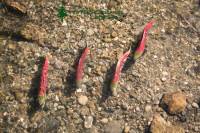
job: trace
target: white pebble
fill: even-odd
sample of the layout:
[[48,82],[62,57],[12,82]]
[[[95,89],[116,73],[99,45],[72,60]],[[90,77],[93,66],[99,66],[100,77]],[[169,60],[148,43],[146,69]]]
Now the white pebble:
[[199,105],[197,103],[193,102],[192,105],[194,108],[199,108]]
[[59,102],[59,99],[57,95],[55,97],[55,101]]
[[82,96],[79,96],[78,100],[79,104],[84,105],[86,105],[88,101],[88,100],[87,96],[86,96],[80,95]]
[[151,105],[146,105],[145,108],[145,112],[150,112],[152,109]]
[[161,73],[164,75],[162,76],[167,76],[169,74],[165,71]]
[[108,123],[108,119],[107,118],[103,118],[102,120],[101,118],[101,122],[104,124]]
[[63,20],[62,26],[66,26],[67,24],[65,20]]
[[161,80],[163,82],[164,82],[168,79],[166,77],[162,77]]
[[84,125],[85,128],[91,128],[92,126],[93,121],[93,117],[91,116],[89,116],[85,118]]
[[94,31],[92,29],[88,29],[87,34],[89,36],[93,35],[94,33]]

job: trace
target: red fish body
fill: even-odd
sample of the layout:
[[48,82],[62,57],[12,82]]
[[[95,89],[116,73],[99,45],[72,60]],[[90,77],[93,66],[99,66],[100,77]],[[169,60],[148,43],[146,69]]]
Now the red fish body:
[[126,62],[127,59],[130,53],[130,48],[129,51],[128,51],[122,55],[122,56],[118,61],[115,71],[113,79],[111,85],[111,89],[113,96],[116,96],[117,95],[117,91],[116,88],[117,90],[118,80],[119,82],[121,72],[125,62]]
[[134,54],[134,60],[136,60],[143,55],[145,49],[145,45],[147,38],[148,31],[152,28],[154,21],[152,21],[148,23],[147,24],[144,29],[143,31],[142,40],[141,39],[140,43],[137,48]]
[[86,47],[82,54],[80,59],[79,60],[79,61],[76,74],[76,84],[79,88],[83,77],[84,61],[86,60],[86,58],[90,51],[88,47]]
[[45,60],[42,70],[40,82],[39,95],[38,93],[39,103],[41,107],[43,107],[45,103],[46,95],[47,87],[47,83],[48,69],[49,64],[48,63],[48,59],[46,56]]

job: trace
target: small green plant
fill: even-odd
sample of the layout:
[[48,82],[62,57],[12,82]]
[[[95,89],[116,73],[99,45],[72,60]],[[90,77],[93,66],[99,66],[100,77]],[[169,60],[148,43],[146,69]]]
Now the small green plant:
[[74,10],[68,11],[75,14],[80,14],[78,13],[82,14],[87,15],[95,19],[103,20],[106,19],[121,19],[124,15],[125,14],[121,11],[114,11],[103,9],[95,9],[97,10],[93,9],[84,7],[74,6],[73,5]]
[[62,4],[58,10],[58,16],[61,20],[63,23],[64,18],[68,15],[66,11],[64,6]]
[[115,19],[120,20],[124,15],[124,13],[123,12],[118,10],[119,11],[114,11],[103,9],[94,9],[90,8],[82,7],[75,5],[73,5],[71,10],[66,10],[64,6],[62,4],[58,10],[58,17],[61,19],[62,23],[66,15],[67,17],[69,12],[69,14],[81,14],[89,16],[92,18],[101,20],[108,19]]

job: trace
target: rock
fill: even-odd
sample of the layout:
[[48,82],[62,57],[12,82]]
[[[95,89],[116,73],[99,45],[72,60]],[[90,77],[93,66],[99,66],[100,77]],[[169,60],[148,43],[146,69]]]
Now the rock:
[[89,36],[93,35],[94,33],[94,31],[92,29],[88,29],[87,34]]
[[16,100],[21,101],[22,100],[24,96],[23,93],[16,91],[15,92],[15,96]]
[[200,22],[199,20],[196,24],[197,29],[200,33]]
[[22,3],[21,2],[9,1],[10,0],[6,1],[6,4],[16,10],[24,14],[27,12],[26,6]]
[[104,124],[108,123],[108,119],[107,118],[103,118],[102,120],[101,118],[101,122]]
[[90,107],[90,111],[95,111],[96,109],[94,101],[89,101],[88,104],[89,109]]
[[67,26],[67,23],[65,19],[64,18],[62,25],[63,26]]
[[22,102],[22,103],[25,102],[25,98],[24,93],[21,89],[13,89],[12,91],[16,100]]
[[199,108],[199,105],[197,103],[193,102],[192,105],[192,107],[197,108]]
[[23,37],[28,40],[38,41],[39,43],[43,43],[46,38],[47,38],[47,34],[45,29],[41,27],[40,27],[37,25],[31,23],[27,23],[22,29],[20,32]]
[[109,125],[106,125],[105,129],[105,133],[122,133],[122,130],[121,125],[119,121],[112,121],[107,124]]
[[140,111],[140,108],[137,106],[135,110],[138,112]]
[[42,127],[38,128],[38,132],[56,132],[58,130],[60,123],[60,121],[59,121],[55,118],[49,116],[49,117],[44,118],[43,120],[39,121],[39,125],[42,125],[40,126]]
[[146,105],[145,108],[145,112],[149,112],[153,110],[152,109],[151,105]]
[[113,31],[115,32],[112,32],[111,36],[114,38],[117,37],[117,32]]
[[130,130],[130,126],[128,126],[126,125],[124,129],[124,133],[129,133]]
[[168,79],[166,77],[162,77],[161,80],[163,82],[164,82]]
[[31,119],[31,122],[37,122],[41,120],[45,115],[44,112],[37,112],[31,117],[30,121]]
[[61,61],[56,59],[54,65],[56,69],[61,69],[63,65],[63,61],[62,63]]
[[103,41],[107,43],[109,43],[113,40],[110,38],[106,37],[102,39],[104,40]]
[[55,101],[58,102],[59,102],[59,98],[56,94],[55,96]]
[[5,92],[1,90],[0,91],[0,104],[4,103],[3,102],[6,98]]
[[73,114],[74,111],[70,108],[67,110],[67,114],[69,115]]
[[198,132],[199,131],[199,127],[197,126],[195,126],[194,129],[195,132]]
[[82,96],[79,96],[78,100],[79,104],[84,105],[86,105],[88,101],[88,100],[87,96],[86,96],[80,95]]
[[129,105],[127,103],[123,103],[121,106],[122,109],[124,110],[128,110],[129,109]]
[[93,124],[93,117],[91,116],[89,116],[85,118],[84,125],[85,128],[91,128]]
[[89,115],[90,112],[88,107],[86,106],[82,106],[80,109],[80,114],[83,116]]
[[162,103],[166,105],[167,105],[167,110],[170,114],[174,114],[182,112],[185,110],[187,104],[186,99],[186,98],[185,94],[179,91],[175,92],[169,93],[168,94],[164,94],[163,99],[162,97],[162,101],[161,105]]
[[9,43],[8,46],[9,49],[14,50],[16,49],[16,45],[12,43]]
[[83,133],[98,133],[98,132],[97,128],[93,126],[93,127],[89,129],[85,129],[87,130]]
[[151,123],[150,130],[151,133],[185,133],[184,129],[182,127],[176,126],[171,125],[171,123],[167,122],[158,114],[156,114],[153,119]]

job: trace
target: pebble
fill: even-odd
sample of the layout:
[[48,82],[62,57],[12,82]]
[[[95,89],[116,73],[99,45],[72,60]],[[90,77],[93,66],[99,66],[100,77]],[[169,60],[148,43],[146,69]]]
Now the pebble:
[[124,133],[129,133],[130,130],[130,126],[128,126],[126,125],[124,129]]
[[168,79],[166,77],[162,77],[161,80],[163,82],[164,82]]
[[161,29],[161,32],[165,33],[165,29],[163,29],[165,28]]
[[89,115],[89,108],[87,106],[83,106],[80,110],[81,115],[84,116]]
[[145,112],[149,112],[153,110],[152,109],[151,105],[146,105],[145,108]]
[[64,18],[62,25],[63,26],[67,26],[67,23],[65,19]]
[[55,97],[55,101],[58,102],[59,102],[59,99],[57,95]]
[[169,122],[165,121],[164,117],[163,119],[159,114],[156,114],[156,116],[155,114],[151,123],[150,130],[151,133],[185,133],[184,129],[181,127],[173,125]]
[[140,109],[139,107],[138,107],[136,107],[136,111],[138,111],[139,113]]
[[82,91],[85,92],[87,91],[87,86],[84,84],[82,84],[81,87]]
[[105,133],[122,133],[122,130],[121,125],[119,121],[112,121],[108,123],[105,128]]
[[114,38],[117,37],[117,32],[113,31],[115,32],[112,32],[111,36]]
[[16,49],[16,45],[12,43],[9,43],[8,46],[9,49],[14,50]]
[[91,116],[87,116],[89,117],[85,117],[84,126],[86,128],[91,128],[93,124],[93,117]]
[[174,92],[165,94],[164,95],[162,99],[162,102],[167,105],[167,108],[169,109],[167,109],[170,114],[174,114],[182,112],[185,110],[187,104],[186,99],[186,95],[183,93],[179,91]]
[[167,76],[168,74],[168,73],[164,71],[163,73],[162,71],[163,76]]
[[101,118],[101,122],[104,124],[108,123],[108,119],[107,118],[103,118],[102,120]]
[[89,36],[93,35],[94,33],[94,31],[92,29],[88,29],[87,34]]
[[61,110],[61,109],[65,109],[65,107],[63,106],[58,106],[57,108]]
[[55,62],[54,66],[55,66],[56,69],[61,69],[63,64],[62,62],[56,59]]
[[54,107],[57,108],[58,104],[59,103],[54,103]]
[[197,132],[199,131],[199,128],[196,126],[195,125],[194,131]]
[[80,97],[79,95],[78,102],[78,103],[82,105],[86,105],[88,103],[88,99],[87,96],[81,95]]
[[88,104],[88,108],[89,106],[90,110],[96,110],[96,107],[94,101],[89,101]]
[[60,122],[55,118],[51,116],[49,117],[45,117],[44,120],[38,121],[38,125],[40,125],[40,128],[38,128],[38,132],[46,132],[50,131],[54,132],[57,131],[60,125]]
[[156,59],[159,57],[157,55],[153,55],[153,58]]
[[197,108],[199,108],[199,105],[197,103],[193,102],[192,105],[192,107]]
[[87,133],[98,133],[98,131],[96,127],[92,127],[92,129],[91,127]]
[[122,109],[124,110],[128,110],[129,109],[129,105],[127,103],[123,103],[121,106]]
[[73,109],[69,108],[67,111],[68,116],[69,115],[73,114],[74,110],[73,112]]

